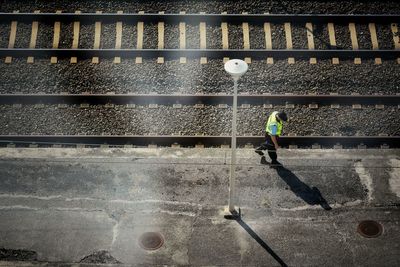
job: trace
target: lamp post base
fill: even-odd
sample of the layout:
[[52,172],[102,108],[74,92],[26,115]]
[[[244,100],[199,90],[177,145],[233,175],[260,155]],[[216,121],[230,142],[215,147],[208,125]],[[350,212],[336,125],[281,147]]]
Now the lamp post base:
[[236,205],[234,210],[229,210],[229,206],[225,206],[224,211],[224,218],[228,220],[239,220],[241,217],[241,209],[238,207]]

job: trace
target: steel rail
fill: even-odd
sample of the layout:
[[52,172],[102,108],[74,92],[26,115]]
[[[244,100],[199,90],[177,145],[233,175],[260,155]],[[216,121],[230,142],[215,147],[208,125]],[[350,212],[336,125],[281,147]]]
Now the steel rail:
[[[231,136],[184,136],[166,135],[162,136],[158,135],[147,136],[131,135],[73,135],[0,135],[0,145],[5,145],[8,143],[16,143],[26,144],[30,143],[45,144],[49,145],[54,144],[82,144],[99,146],[100,144],[117,145],[123,145],[130,144],[136,146],[147,146],[153,144],[160,146],[171,146],[175,144],[179,144],[183,147],[193,147],[198,144],[202,144],[206,147],[213,147],[230,144]],[[367,147],[380,147],[385,145],[391,148],[400,148],[400,136],[281,136],[280,141],[281,147],[287,147],[290,145],[296,145],[299,147],[308,147],[317,144],[323,147],[332,147],[339,144],[345,148],[356,147],[361,144]],[[237,136],[238,146],[243,146],[247,144],[258,145],[265,140],[263,136]]]
[[[0,104],[36,104],[40,103],[47,104],[79,104],[83,103],[94,104],[132,104],[145,105],[152,104],[171,105],[175,104],[190,105],[194,105],[200,103],[210,105],[225,104],[232,105],[232,95],[224,94],[128,94],[0,94]],[[370,105],[374,104],[387,105],[400,105],[400,95],[316,95],[268,94],[238,94],[238,101],[239,105],[244,104],[258,105],[269,104],[318,104],[322,105],[337,104],[348,105],[357,104]]]
[[121,22],[134,23],[140,21],[149,23],[153,23],[163,21],[169,23],[177,23],[181,22],[194,23],[204,22],[211,23],[216,23],[225,22],[235,24],[245,22],[256,24],[267,22],[280,23],[286,22],[301,23],[326,23],[330,22],[339,23],[347,23],[351,22],[358,23],[391,23],[400,21],[400,15],[396,14],[314,14],[149,14],[127,13],[122,14],[110,13],[104,13],[100,14],[94,13],[83,13],[79,14],[71,13],[63,13],[59,14],[53,13],[0,13],[0,22],[8,22],[12,21],[29,22],[35,21],[44,22],[55,22],[53,21],[68,22],[79,21],[89,23],[100,21],[109,23],[121,21]]
[[314,57],[321,59],[329,59],[335,57],[343,59],[352,59],[356,57],[360,58],[369,59],[379,58],[386,59],[395,59],[400,57],[400,50],[354,50],[342,49],[320,50],[296,49],[291,50],[285,49],[274,49],[270,50],[264,49],[247,49],[249,50],[239,49],[44,49],[38,48],[34,49],[24,48],[0,48],[0,57],[5,57],[9,56],[14,57],[57,57],[61,58],[74,57],[78,57],[84,59],[94,57],[110,58],[117,57],[131,58],[138,57],[152,58],[163,57],[168,59],[181,57],[194,58],[206,57],[211,58],[220,58],[224,57],[239,58],[250,57],[256,59],[265,59],[268,57],[272,57],[276,59],[285,59],[291,57],[302,59],[306,59]]

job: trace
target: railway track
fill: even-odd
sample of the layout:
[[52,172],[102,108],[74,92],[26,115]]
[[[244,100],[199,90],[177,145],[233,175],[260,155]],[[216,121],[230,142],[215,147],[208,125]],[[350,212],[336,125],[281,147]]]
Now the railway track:
[[[0,139],[3,143],[20,141],[35,142],[55,142],[68,143],[73,142],[93,144],[122,144],[130,143],[140,146],[148,144],[194,146],[199,142],[207,146],[223,145],[230,138],[231,96],[210,95],[206,96],[192,96],[165,95],[152,98],[147,95],[141,96],[121,96],[109,95],[85,96],[73,95],[69,102],[59,96],[47,99],[34,96],[39,102],[33,101],[28,96],[24,96],[24,102],[17,98],[0,107],[4,117],[0,119],[4,127]],[[327,148],[337,143],[347,146],[351,142],[356,147],[363,143],[371,147],[382,146],[397,147],[399,129],[396,125],[398,107],[396,97],[368,96],[343,96],[354,100],[347,103],[337,96],[324,96],[319,101],[317,96],[309,96],[315,100],[311,104],[307,96],[278,96],[273,102],[263,102],[264,96],[241,99],[239,106],[239,124],[240,144],[256,144],[263,139],[262,132],[265,115],[273,110],[286,110],[291,118],[285,132],[286,138],[285,145],[296,144],[301,147],[317,143]],[[364,104],[359,104],[364,97]]]
[[[157,63],[163,63],[165,59],[180,58],[181,63],[185,63],[187,58],[201,58],[201,63],[206,63],[208,58],[222,58],[226,60],[232,57],[244,58],[248,63],[253,59],[267,59],[267,63],[273,63],[273,59],[288,58],[290,63],[294,63],[295,58],[303,59],[308,57],[311,63],[316,63],[316,58],[323,59],[331,58],[334,64],[339,63],[339,58],[346,59],[354,58],[356,64],[361,63],[361,58],[369,59],[374,58],[378,65],[382,59],[397,59],[400,64],[400,47],[397,23],[400,19],[400,15],[285,15],[263,14],[145,14],[141,12],[134,14],[123,14],[122,11],[114,14],[94,13],[41,13],[37,12],[33,13],[0,13],[0,23],[11,23],[9,43],[7,48],[0,49],[0,56],[6,57],[6,62],[11,62],[12,57],[28,57],[28,62],[32,63],[35,57],[51,57],[54,64],[58,58],[70,57],[72,63],[76,63],[78,58],[93,58],[92,63],[98,63],[100,58],[115,58],[115,63],[119,63],[122,57],[127,58],[136,57],[136,62],[141,63],[143,58],[157,58]],[[39,22],[54,23],[53,32],[53,48],[36,48]],[[29,47],[23,48],[14,48],[18,22],[32,23],[31,38]],[[123,23],[137,23],[136,30],[137,43],[135,49],[122,49],[123,29]],[[392,33],[393,49],[380,49],[376,27],[377,23],[390,25],[390,29]],[[165,22],[179,26],[179,47],[175,49],[165,48]],[[221,32],[221,49],[214,49],[207,47],[206,24],[219,25]],[[115,23],[115,36],[107,36],[106,38],[115,38],[115,45],[113,49],[100,49],[102,28],[102,23]],[[144,23],[152,23],[158,25],[157,48],[144,48]],[[80,27],[82,23],[90,23],[94,24],[93,46],[85,48],[79,47]],[[337,45],[335,31],[335,24],[347,25],[351,44],[351,49],[343,49]],[[263,35],[265,45],[264,49],[253,49],[250,40],[249,24],[263,27]],[[61,23],[73,23],[72,45],[69,49],[59,48]],[[286,46],[283,50],[273,48],[273,40],[271,24],[283,24],[286,41]],[[302,37],[307,40],[307,48],[294,49],[291,23],[302,24],[305,30]],[[189,49],[186,44],[186,27],[188,23],[199,25],[198,39],[199,49]],[[322,41],[328,49],[315,49],[315,39],[313,27],[317,24],[324,24],[328,32],[329,40]],[[357,37],[357,24],[368,24],[370,35],[371,49],[361,49]],[[229,37],[229,25],[239,25],[242,29],[242,49],[230,48]]]

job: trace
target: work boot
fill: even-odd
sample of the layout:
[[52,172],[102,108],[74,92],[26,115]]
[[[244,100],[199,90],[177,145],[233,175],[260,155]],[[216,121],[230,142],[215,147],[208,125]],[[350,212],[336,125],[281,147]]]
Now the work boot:
[[260,163],[264,165],[269,165],[269,163],[266,159],[264,155],[263,157],[262,155]]
[[256,153],[260,155],[261,156],[265,155],[264,154],[261,149],[260,147],[256,149],[255,152]]

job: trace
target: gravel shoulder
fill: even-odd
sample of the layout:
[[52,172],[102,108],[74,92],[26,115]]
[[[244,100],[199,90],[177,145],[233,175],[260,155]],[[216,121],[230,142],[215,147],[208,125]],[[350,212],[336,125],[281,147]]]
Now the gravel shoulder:
[[[122,135],[126,134],[139,135],[151,134],[168,135],[176,134],[187,135],[194,135],[198,134],[213,135],[229,134],[231,127],[231,117],[232,111],[230,107],[224,108],[208,105],[199,109],[192,106],[183,106],[182,108],[160,105],[156,108],[150,108],[146,106],[138,106],[132,109],[119,104],[111,108],[107,108],[101,105],[93,105],[89,108],[84,108],[74,105],[63,108],[53,105],[47,105],[43,108],[38,108],[33,105],[25,105],[20,108],[16,108],[9,105],[0,105],[1,114],[0,122],[3,126],[0,131],[1,134],[44,134],[48,135],[61,134],[77,134],[100,135],[105,133],[115,135]],[[238,114],[238,131],[240,135],[249,134],[262,135],[267,115],[275,110],[284,110],[288,113],[290,122],[284,127],[286,133],[292,133],[305,136],[312,135],[332,136],[335,132],[346,136],[361,135],[374,136],[384,133],[390,135],[400,135],[400,120],[397,107],[387,107],[383,110],[378,110],[371,106],[364,106],[362,110],[354,110],[348,106],[343,106],[338,110],[323,106],[316,110],[310,109],[304,105],[297,105],[293,108],[286,108],[282,106],[275,106],[271,109],[265,109],[261,106],[239,109]]]
[[[200,93],[230,93],[232,89],[232,82],[229,76],[224,72],[222,60],[213,60],[209,59],[207,64],[202,64],[196,59],[188,59],[187,64],[180,64],[178,60],[169,60],[162,64],[157,64],[155,59],[143,59],[143,64],[135,64],[134,59],[123,59],[121,64],[114,64],[112,59],[100,59],[100,64],[92,64],[90,60],[79,60],[77,64],[70,64],[68,59],[60,60],[58,64],[50,64],[50,59],[36,59],[34,64],[27,64],[25,58],[13,59],[13,64],[6,64],[0,61],[0,71],[3,78],[0,87],[0,93],[36,93],[40,92],[53,93],[67,92],[72,93],[80,93],[84,92],[101,93],[113,92],[118,93],[183,93],[187,94]],[[395,94],[400,92],[400,86],[398,82],[400,78],[400,65],[393,61],[385,61],[380,65],[376,65],[373,60],[363,60],[361,65],[355,65],[352,60],[347,61],[341,60],[339,65],[333,65],[330,60],[318,60],[318,64],[309,64],[309,60],[297,60],[295,64],[288,64],[287,60],[276,60],[273,65],[269,65],[263,60],[253,60],[246,75],[240,81],[239,92],[256,93],[271,93],[275,94],[286,93],[304,94],[311,93],[325,94],[336,93],[348,95],[352,93],[367,94]]]
[[224,1],[214,0],[185,0],[150,1],[138,0],[131,1],[125,0],[97,0],[99,1],[85,0],[55,1],[40,0],[30,1],[7,0],[0,2],[0,11],[5,12],[11,12],[15,10],[22,12],[32,12],[37,9],[43,12],[53,12],[60,9],[64,12],[73,12],[77,10],[84,12],[94,12],[98,10],[105,12],[115,12],[122,10],[127,13],[129,12],[134,13],[141,11],[148,13],[157,13],[160,11],[166,11],[166,13],[178,13],[181,11],[188,13],[197,13],[201,12],[214,13],[220,13],[223,11],[230,13],[240,13],[244,12],[253,13],[296,13],[359,14],[368,14],[372,13],[381,14],[400,14],[400,8],[397,1],[391,0],[376,1],[360,0],[319,1],[315,0],[309,1],[294,1],[288,0],[280,1],[276,0],[258,1],[242,1],[228,0]]

